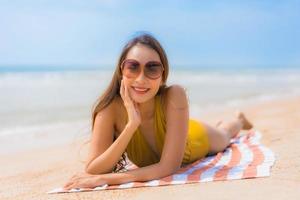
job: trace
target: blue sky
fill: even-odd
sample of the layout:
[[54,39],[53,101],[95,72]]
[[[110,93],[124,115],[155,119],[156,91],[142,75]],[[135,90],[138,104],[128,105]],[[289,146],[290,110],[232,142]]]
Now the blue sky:
[[77,0],[22,0],[0,0],[0,66],[28,65],[47,66],[109,66],[114,65],[125,42],[138,31],[148,31],[158,38],[166,50],[171,64],[181,66],[276,66],[283,67],[293,66],[300,67],[300,1],[285,0],[221,1],[194,1],[190,0],[156,1],[102,0],[91,0],[87,1]]

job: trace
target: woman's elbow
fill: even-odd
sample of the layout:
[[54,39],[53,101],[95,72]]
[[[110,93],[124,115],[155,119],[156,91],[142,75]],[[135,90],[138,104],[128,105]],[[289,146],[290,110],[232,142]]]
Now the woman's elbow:
[[180,165],[172,166],[167,164],[163,165],[165,164],[161,164],[161,168],[160,173],[161,171],[161,177],[165,177],[171,175],[175,173],[180,169]]
[[85,170],[86,173],[91,174],[95,174],[94,170],[88,165],[86,165]]

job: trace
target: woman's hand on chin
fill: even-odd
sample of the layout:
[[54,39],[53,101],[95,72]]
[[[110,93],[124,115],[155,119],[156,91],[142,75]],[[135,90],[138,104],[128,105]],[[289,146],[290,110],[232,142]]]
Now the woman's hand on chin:
[[75,188],[94,188],[98,186],[106,184],[106,183],[101,177],[101,175],[97,175],[89,174],[85,172],[81,172],[71,177],[70,179],[63,187],[64,190],[69,190]]
[[140,125],[141,121],[141,117],[139,109],[137,103],[133,101],[130,95],[128,87],[124,82],[122,79],[120,89],[120,94],[126,108],[128,116],[128,125],[132,127],[136,128]]

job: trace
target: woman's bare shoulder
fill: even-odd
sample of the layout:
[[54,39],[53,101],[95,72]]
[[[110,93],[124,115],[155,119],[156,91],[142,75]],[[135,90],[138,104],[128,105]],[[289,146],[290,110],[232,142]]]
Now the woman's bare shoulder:
[[115,127],[117,134],[121,132],[124,128],[126,124],[126,118],[127,114],[126,109],[124,106],[122,98],[120,96],[116,96],[112,102],[113,112],[114,118],[115,116]]
[[118,113],[122,112],[122,108],[121,108],[122,106],[120,98],[121,100],[121,98],[116,96],[108,105],[99,112],[97,114],[96,118],[100,116],[104,116],[104,117],[109,119],[112,120],[116,119],[116,117],[115,117]]
[[166,104],[166,106],[171,105],[171,107],[175,108],[176,109],[183,109],[187,107],[188,105],[188,99],[185,88],[180,85],[176,84],[175,84],[168,87],[167,87],[165,92],[164,97]]
[[97,113],[95,121],[95,125],[97,125],[97,123],[102,123],[104,122],[113,126],[115,131],[113,132],[118,135],[124,128],[126,124],[126,116],[124,113],[124,108],[121,97],[116,96],[112,101],[110,101],[112,102],[99,112]]

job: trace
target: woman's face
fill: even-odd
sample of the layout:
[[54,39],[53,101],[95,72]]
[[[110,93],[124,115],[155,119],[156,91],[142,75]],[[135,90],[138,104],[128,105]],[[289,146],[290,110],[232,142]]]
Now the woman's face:
[[124,59],[139,63],[139,67],[141,68],[140,73],[135,77],[129,77],[123,74],[122,77],[124,81],[124,83],[127,87],[132,100],[138,103],[143,103],[149,100],[155,96],[158,91],[160,86],[162,83],[162,76],[159,77],[155,79],[148,78],[145,74],[145,64],[150,62],[151,63],[161,63],[161,61],[158,53],[154,50],[146,46],[141,44],[138,44],[134,46],[128,51],[126,58]]

